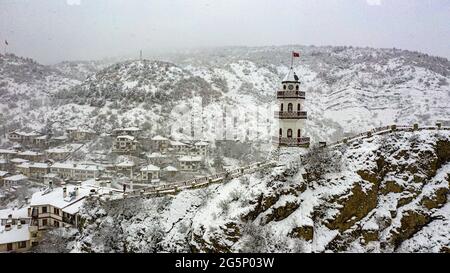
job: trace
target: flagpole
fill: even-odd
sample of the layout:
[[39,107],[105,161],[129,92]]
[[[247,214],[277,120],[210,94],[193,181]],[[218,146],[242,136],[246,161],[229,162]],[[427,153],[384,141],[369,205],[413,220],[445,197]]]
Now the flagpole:
[[293,67],[293,55],[294,55],[292,50],[291,55],[291,70]]

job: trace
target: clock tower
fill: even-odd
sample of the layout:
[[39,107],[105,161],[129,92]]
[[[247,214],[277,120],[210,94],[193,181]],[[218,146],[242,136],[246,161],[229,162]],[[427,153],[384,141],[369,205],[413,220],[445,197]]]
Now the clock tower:
[[278,122],[278,129],[275,136],[273,138],[274,145],[278,147],[309,147],[310,143],[310,138],[304,136],[305,125],[307,117],[307,113],[304,109],[305,101],[305,92],[300,90],[300,82],[298,77],[294,71],[292,65],[291,66],[287,74],[282,81],[279,89],[277,92],[277,101],[278,111],[275,111],[275,117]]

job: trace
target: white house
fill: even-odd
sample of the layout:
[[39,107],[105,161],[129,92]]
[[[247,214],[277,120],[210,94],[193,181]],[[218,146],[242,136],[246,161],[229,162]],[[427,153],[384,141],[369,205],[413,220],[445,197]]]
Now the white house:
[[30,206],[29,215],[31,218],[32,224],[37,226],[40,231],[51,227],[74,226],[78,225],[80,218],[78,213],[86,197],[97,190],[94,187],[66,185],[62,187],[52,188],[48,188],[44,191],[40,191],[33,194],[30,200]]
[[91,165],[71,163],[55,163],[50,166],[50,172],[58,174],[58,176],[64,179],[83,180],[94,178],[98,177],[103,170],[103,167],[95,165]]
[[178,158],[180,169],[182,171],[196,171],[200,169],[202,160],[203,160],[201,156],[183,156]]
[[4,187],[11,188],[9,187],[17,186],[24,183],[28,180],[28,177],[21,174],[16,174],[18,175],[15,175],[3,178],[3,183]]
[[167,152],[168,147],[169,149],[170,140],[167,138],[157,135],[151,139],[152,141],[152,149],[156,151],[163,152]]
[[141,173],[141,180],[146,181],[150,181],[159,180],[160,174],[160,168],[157,166],[150,164],[140,169]]
[[120,153],[133,153],[137,152],[138,142],[134,136],[126,135],[119,135],[121,136],[117,136],[113,144],[113,149],[112,147],[113,152]]

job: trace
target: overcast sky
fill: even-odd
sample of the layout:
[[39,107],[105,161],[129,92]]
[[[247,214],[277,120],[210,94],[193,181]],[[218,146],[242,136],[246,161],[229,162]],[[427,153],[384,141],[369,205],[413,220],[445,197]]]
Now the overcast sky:
[[53,63],[65,60],[96,59],[138,53],[140,49],[150,50],[237,45],[245,45],[249,46],[294,44],[313,45],[344,45],[398,48],[414,50],[450,58],[450,0],[144,0],[0,0],[0,32],[1,48],[3,53],[5,39],[9,42],[8,51],[24,56],[32,57],[43,63]]

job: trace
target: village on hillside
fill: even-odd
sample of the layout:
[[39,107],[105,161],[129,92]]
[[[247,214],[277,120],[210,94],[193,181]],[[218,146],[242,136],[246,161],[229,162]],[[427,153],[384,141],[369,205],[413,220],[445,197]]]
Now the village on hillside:
[[[47,135],[39,132],[16,130],[7,134],[11,147],[0,149],[0,189],[2,200],[16,200],[15,207],[0,210],[0,215],[2,230],[0,234],[0,251],[25,251],[38,242],[39,232],[52,227],[76,226],[79,220],[78,212],[86,196],[103,192],[120,192],[147,187],[151,185],[160,185],[207,174],[210,165],[214,165],[214,160],[210,155],[211,144],[204,140],[191,141],[178,141],[159,135],[144,138],[140,129],[136,127],[120,128],[115,129],[109,134],[101,134],[91,129],[75,127],[66,128],[65,133],[58,136]],[[111,144],[110,151],[116,161],[112,162],[77,161],[75,154],[92,141],[98,138],[107,138]]]

